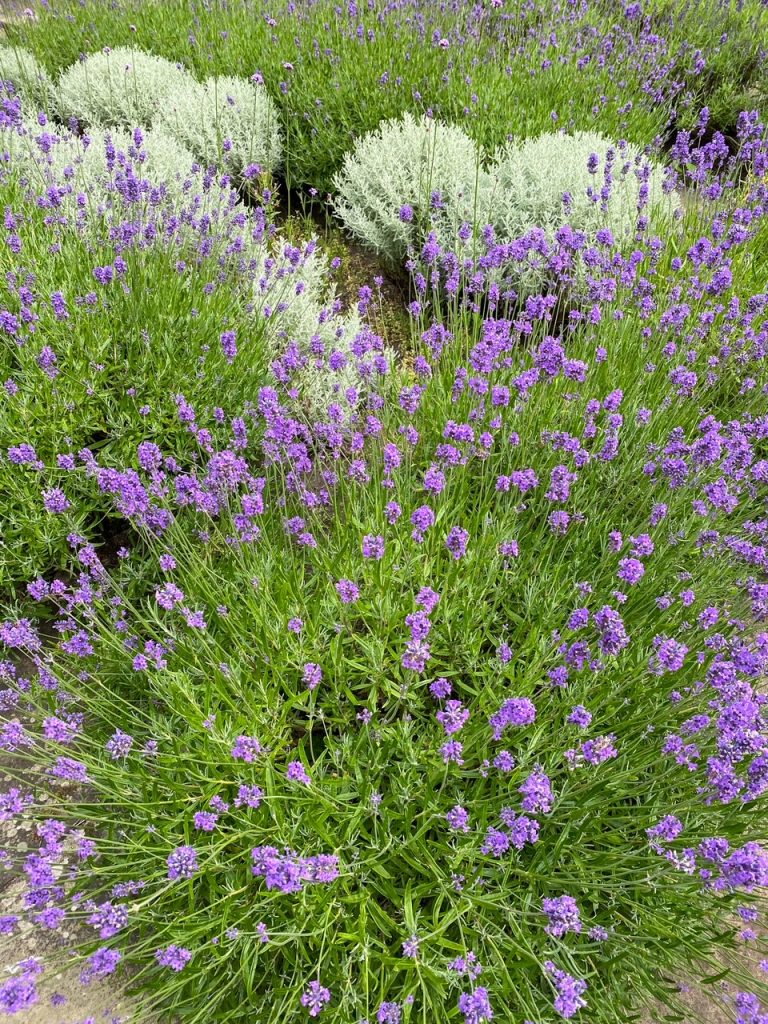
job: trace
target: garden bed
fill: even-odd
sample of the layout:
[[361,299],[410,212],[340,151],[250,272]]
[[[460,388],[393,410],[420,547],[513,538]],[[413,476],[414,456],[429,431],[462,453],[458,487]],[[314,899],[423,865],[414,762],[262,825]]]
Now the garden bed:
[[10,973],[0,984],[0,1010],[24,1020],[77,1024],[104,1014],[142,1024],[288,1024],[318,1018],[331,1024],[616,1024],[644,1018],[764,1024],[768,961],[763,905],[767,877],[768,714],[763,682],[768,666],[768,136],[763,120],[767,8],[755,0],[568,4],[520,0],[291,3],[53,0],[7,21],[0,59],[0,742],[7,779],[0,792],[4,866],[0,929]]

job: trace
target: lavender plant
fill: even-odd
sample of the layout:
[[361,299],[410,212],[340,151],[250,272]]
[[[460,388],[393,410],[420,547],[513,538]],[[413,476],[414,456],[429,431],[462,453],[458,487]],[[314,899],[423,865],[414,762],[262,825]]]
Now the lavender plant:
[[132,128],[137,125],[150,126],[165,105],[166,99],[172,91],[194,81],[183,66],[134,47],[105,47],[102,51],[84,55],[61,74],[56,86],[57,114],[66,122],[73,117],[80,125]]
[[[1,935],[41,934],[51,955],[18,963],[0,981],[0,1010],[49,1016],[38,978],[74,961],[85,985],[104,977],[132,987],[138,1021],[286,1024],[317,1019],[345,1024],[625,1023],[640,1014],[691,1019],[679,987],[704,981],[721,1020],[763,1024],[768,733],[762,681],[768,666],[768,295],[768,138],[758,111],[742,111],[727,138],[696,98],[738,44],[719,38],[718,15],[737,35],[760,23],[752,0],[723,7],[690,36],[698,5],[548,2],[289,4],[266,15],[247,0],[201,5],[49,0],[37,21],[12,30],[52,72],[103,46],[146,45],[204,77],[241,74],[278,106],[285,136],[284,193],[315,201],[367,131],[422,132],[406,173],[389,150],[369,154],[369,196],[356,184],[364,222],[410,270],[409,340],[395,356],[367,319],[376,291],[337,280],[314,238],[294,245],[258,172],[226,164],[247,189],[212,169],[150,171],[149,132],[104,142],[105,167],[86,183],[77,159],[58,159],[73,142],[4,89],[0,97],[0,263],[0,568],[0,749],[10,754],[13,782],[0,796],[0,822],[33,821],[37,844],[3,851],[1,865],[24,879],[19,907],[0,917]],[[567,212],[546,205],[507,230],[479,200],[477,155],[562,125],[570,136],[587,123],[600,132]],[[609,138],[628,153],[669,151],[660,205],[688,196],[676,217],[656,214],[654,169],[604,174]],[[452,150],[472,155],[473,204],[466,203],[469,168],[455,158],[442,195],[426,183]],[[419,186],[392,226],[389,187],[404,179]],[[543,200],[564,159],[549,163],[531,203]],[[230,141],[216,100],[215,163]],[[546,287],[521,296],[520,281],[534,268]],[[26,160],[31,143],[46,173],[38,182]],[[668,136],[675,118],[692,130]],[[578,284],[579,304],[560,300]]]
[[[80,159],[62,160],[55,153],[74,145],[39,126],[34,159],[28,153],[29,138],[0,131],[3,140],[18,138],[26,147],[1,167],[6,233],[0,241],[0,258],[7,272],[0,281],[0,396],[0,475],[2,479],[0,569],[2,585],[56,562],[67,532],[41,496],[60,484],[56,454],[67,464],[91,446],[121,459],[147,431],[165,437],[175,409],[174,396],[182,387],[208,406],[214,390],[225,385],[242,400],[262,381],[271,354],[263,341],[264,323],[250,312],[252,274],[272,229],[266,207],[254,207],[246,214],[228,180],[192,171],[183,178],[163,161],[184,151],[175,143],[156,150],[157,132],[135,133],[125,151],[115,147],[111,132],[106,142],[93,139]],[[78,514],[79,528],[102,519],[106,509],[83,502]],[[236,338],[225,351],[218,338],[229,331]],[[175,454],[181,460],[188,446],[182,442]],[[235,369],[233,350],[241,353]]]

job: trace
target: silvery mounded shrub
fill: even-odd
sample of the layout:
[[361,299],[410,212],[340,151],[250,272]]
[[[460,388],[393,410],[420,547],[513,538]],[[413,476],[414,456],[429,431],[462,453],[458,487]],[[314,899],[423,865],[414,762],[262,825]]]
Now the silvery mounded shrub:
[[[490,170],[492,203],[490,219],[500,243],[508,243],[525,237],[530,244],[526,257],[515,262],[511,275],[516,288],[525,294],[546,287],[551,280],[549,258],[557,233],[566,226],[586,237],[587,245],[594,241],[611,246],[625,246],[637,233],[672,221],[680,205],[679,196],[667,182],[664,166],[623,140],[616,142],[596,132],[577,131],[573,134],[547,133],[532,139],[513,140],[496,152]],[[574,249],[570,291],[574,296],[585,292],[586,268]]]
[[432,228],[442,241],[452,241],[463,223],[482,224],[486,218],[490,185],[486,172],[482,169],[478,147],[461,128],[425,117],[417,118],[407,112],[402,118],[385,121],[374,131],[357,140],[334,180],[335,189],[334,210],[349,231],[391,264],[401,265],[410,250],[418,247]]
[[166,97],[157,123],[191,150],[197,159],[207,166],[215,165],[238,180],[274,171],[281,161],[282,147],[278,113],[264,86],[238,77],[222,76],[209,78],[203,82],[184,81]]
[[671,217],[680,204],[676,192],[666,189],[664,166],[634,149],[625,141],[614,141],[596,132],[578,131],[571,135],[560,132],[548,133],[527,140],[514,140],[496,152],[491,169],[494,180],[493,224],[504,239],[515,239],[533,228],[541,228],[550,238],[565,223],[575,230],[593,233],[601,228],[610,230],[616,241],[626,240],[635,233],[640,218]]
[[0,46],[0,81],[11,83],[27,109],[37,111],[50,109],[54,89],[53,82],[49,74],[32,53],[22,48],[12,46]]
[[110,127],[132,127],[138,124],[150,125],[164,106],[169,93],[186,82],[192,83],[193,79],[181,65],[144,51],[123,47],[118,47],[89,55],[64,71],[57,85],[58,114],[65,122],[73,117],[84,125],[101,124]]
[[331,277],[328,256],[314,237],[301,246],[294,246],[277,236],[268,247],[266,242],[259,243],[254,274],[253,311],[267,325],[264,335],[277,376],[281,377],[281,366],[292,375],[292,384],[298,391],[303,406],[315,416],[331,402],[356,405],[354,395],[361,397],[367,391],[367,381],[388,373],[394,362],[394,355],[367,326],[356,308],[344,309]]
[[[92,200],[99,197],[121,176],[131,175],[155,186],[166,185],[171,192],[177,185],[179,190],[195,164],[194,157],[182,144],[161,129],[136,129],[132,132],[96,125],[81,136],[49,124],[44,126],[26,118],[20,125],[0,131],[0,143],[18,172],[35,187],[46,188],[50,185],[70,191],[73,198],[81,194]],[[66,195],[60,195],[60,202],[66,202]]]

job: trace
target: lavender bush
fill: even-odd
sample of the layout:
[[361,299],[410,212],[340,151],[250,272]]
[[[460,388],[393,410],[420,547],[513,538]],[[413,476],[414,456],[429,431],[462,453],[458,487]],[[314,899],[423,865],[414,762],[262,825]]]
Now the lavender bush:
[[[248,402],[209,413],[177,395],[177,419],[198,454],[184,469],[159,437],[137,443],[135,461],[106,466],[95,451],[62,464],[61,484],[43,500],[70,530],[69,579],[36,578],[27,589],[53,642],[44,644],[29,617],[10,614],[0,633],[8,654],[4,746],[43,768],[49,798],[40,818],[41,849],[26,858],[28,917],[43,928],[80,920],[94,937],[84,950],[83,980],[133,967],[151,990],[144,1005],[193,1021],[234,1019],[429,1020],[623,1021],[651,995],[677,1006],[673,978],[692,969],[717,975],[742,934],[763,948],[754,920],[768,872],[761,805],[766,784],[765,701],[756,686],[767,662],[765,562],[765,294],[750,290],[752,245],[763,245],[765,191],[759,122],[743,119],[742,154],[758,173],[728,214],[716,200],[707,234],[698,210],[690,221],[698,236],[683,255],[651,233],[626,257],[607,244],[590,259],[601,290],[589,315],[576,310],[558,337],[552,333],[553,298],[533,297],[510,319],[505,299],[483,285],[483,271],[526,257],[519,248],[490,242],[475,266],[463,265],[455,305],[443,300],[456,255],[427,243],[420,257],[437,299],[412,304],[414,360],[358,394],[343,394],[308,416],[292,380],[302,365],[287,356]],[[141,540],[109,570],[77,527],[74,494],[113,501]],[[5,984],[1,997],[11,1011],[35,1002],[35,981],[29,969]],[[20,786],[5,796],[4,814],[35,813],[35,797]],[[561,234],[552,244],[552,266],[588,241]],[[741,1020],[757,1020],[757,998],[743,993],[733,1003]],[[696,158],[713,187],[717,141]],[[361,366],[378,345],[360,329]],[[23,674],[13,664],[17,650],[32,660]],[[234,338],[221,339],[236,366]]]
[[[270,355],[262,342],[264,322],[252,312],[252,280],[273,232],[264,206],[245,211],[228,181],[197,170],[182,176],[165,162],[166,155],[184,152],[175,142],[156,150],[157,130],[135,134],[124,151],[114,145],[114,135],[75,142],[39,126],[19,136],[20,107],[13,97],[4,104],[6,123],[0,138],[12,151],[0,166],[5,213],[0,259],[7,273],[0,279],[2,416],[0,576],[3,584],[55,563],[68,531],[46,504],[43,493],[58,488],[63,467],[94,444],[105,455],[130,452],[141,437],[168,437],[167,426],[175,415],[175,394],[184,389],[206,404],[221,386],[244,399],[263,382]],[[80,528],[104,515],[104,509],[82,504],[78,512]],[[236,335],[226,352],[219,337],[227,332]],[[232,344],[241,353],[236,372],[231,359]],[[175,455],[180,459],[188,446],[183,440]]]

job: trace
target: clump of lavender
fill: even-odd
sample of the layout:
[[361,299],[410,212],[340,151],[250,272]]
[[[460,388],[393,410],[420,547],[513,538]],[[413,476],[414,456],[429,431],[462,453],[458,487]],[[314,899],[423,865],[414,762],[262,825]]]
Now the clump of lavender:
[[[26,917],[45,928],[85,915],[94,933],[83,968],[87,977],[137,966],[173,1001],[222,1018],[244,1004],[274,1024],[297,1012],[391,1019],[412,1003],[434,1020],[457,1010],[468,1021],[487,1022],[514,998],[529,1015],[623,1019],[651,995],[676,1000],[648,982],[647,963],[681,971],[693,946],[709,951],[728,943],[727,915],[768,881],[768,858],[755,808],[768,789],[766,703],[755,684],[768,665],[768,638],[748,617],[765,618],[763,477],[766,462],[764,296],[733,289],[749,256],[749,238],[736,232],[719,265],[696,223],[698,241],[682,259],[647,240],[655,310],[631,270],[638,257],[607,254],[599,269],[614,280],[590,317],[578,311],[556,337],[547,295],[530,299],[510,319],[505,300],[470,271],[463,308],[412,309],[413,368],[397,368],[360,394],[335,396],[306,416],[299,359],[281,360],[235,411],[176,396],[174,415],[189,445],[183,464],[157,433],[119,464],[95,452],[76,456],[48,501],[69,529],[68,577],[43,575],[27,587],[54,640],[43,645],[31,616],[7,614],[0,631],[7,653],[4,746],[39,765],[51,795],[40,819],[40,849],[20,860],[28,881]],[[143,546],[107,565],[73,518],[84,495],[120,511]],[[18,479],[49,469],[35,448],[20,439],[7,454]],[[241,334],[217,331],[221,372],[240,358]],[[756,183],[732,224],[763,217],[765,188]],[[18,788],[3,796],[2,815],[35,812],[34,798]],[[509,250],[489,242],[479,265],[509,258]],[[684,369],[668,335],[687,334]],[[437,249],[436,273],[452,266],[451,250]],[[32,659],[23,679],[14,665],[18,651]],[[426,993],[415,979],[425,970],[436,980]],[[718,204],[710,237],[724,230]],[[219,984],[224,954],[229,988]]]
[[[754,256],[768,240],[765,132],[757,114],[739,117],[734,157],[722,137],[676,139],[669,157],[698,197],[671,237],[642,227],[626,250],[603,235],[564,229],[505,241],[486,225],[454,248],[435,230],[413,252],[408,357],[380,372],[380,344],[362,322],[349,345],[326,325],[347,311],[322,304],[308,338],[288,315],[311,253],[281,245],[264,206],[249,213],[227,183],[201,171],[177,206],[160,186],[126,169],[81,219],[60,212],[58,189],[40,191],[4,167],[4,367],[2,467],[12,565],[17,572],[33,507],[56,543],[56,569],[35,574],[0,619],[1,747],[38,769],[36,792],[15,783],[0,795],[0,820],[32,815],[37,842],[4,858],[25,881],[19,907],[0,920],[0,930],[85,928],[81,979],[141,976],[153,1010],[212,1021],[330,1019],[400,1024],[410,1019],[486,1024],[511,1011],[527,1021],[626,1021],[653,998],[679,1013],[680,999],[657,979],[689,974],[693,949],[706,965],[739,949],[734,915],[749,925],[768,876],[763,807],[768,789],[768,721],[760,680],[768,668],[766,522],[768,302]],[[518,22],[489,4],[461,13],[415,8],[333,11],[324,5],[263,20],[284,109],[314,155],[313,130],[339,143],[324,105],[301,104],[301,69],[407,35],[410,97],[424,71],[464,72],[468,127],[492,131],[494,98],[529,78],[573,93],[574,111],[613,106],[602,86],[652,65],[648,104],[614,113],[642,131],[683,88],[651,59],[656,43],[640,4],[628,4],[610,35],[585,31],[594,9],[524,21],[507,72],[497,68]],[[23,961],[0,987],[0,1006],[14,1013],[39,1002],[40,961]],[[520,300],[513,281],[534,258],[553,287]],[[586,267],[587,303],[565,310],[558,301],[578,261]],[[389,72],[377,70],[377,103],[349,105],[351,119],[389,104]],[[102,550],[94,523],[120,518],[125,543]],[[739,991],[733,1006],[751,1022],[762,1014],[759,996]],[[304,382],[310,356],[322,381],[319,399],[309,403]],[[334,379],[352,356],[359,385]],[[420,210],[404,201],[398,222],[419,223]],[[21,111],[11,97],[1,116],[16,125]],[[205,63],[215,48],[184,42]],[[751,926],[748,939],[765,956],[765,938]],[[475,79],[497,85],[472,101]],[[740,989],[749,983],[737,963],[730,974]],[[302,61],[279,49],[285,34]],[[110,438],[93,433],[109,414]],[[50,424],[31,415],[44,400]]]

